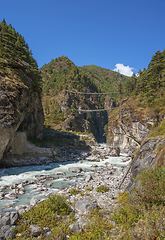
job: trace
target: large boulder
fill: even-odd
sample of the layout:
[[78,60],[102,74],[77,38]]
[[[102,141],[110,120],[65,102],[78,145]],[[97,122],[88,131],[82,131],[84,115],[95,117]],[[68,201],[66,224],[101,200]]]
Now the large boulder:
[[30,226],[31,235],[35,237],[39,236],[42,232],[42,229],[38,226],[33,224],[31,225]]
[[98,206],[97,202],[93,201],[92,203],[92,201],[84,200],[78,200],[75,205],[75,210],[78,211],[79,214],[88,214],[90,210],[91,210],[97,207]]
[[83,171],[84,170],[80,167],[71,167],[67,169],[71,172],[78,173],[79,173]]

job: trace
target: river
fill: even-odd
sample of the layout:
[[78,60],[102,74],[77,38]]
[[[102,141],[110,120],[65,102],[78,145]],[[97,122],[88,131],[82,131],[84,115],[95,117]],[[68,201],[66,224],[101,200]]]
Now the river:
[[[51,163],[48,165],[35,165],[18,167],[6,168],[0,169],[0,191],[6,192],[5,194],[13,192],[14,194],[15,190],[10,187],[23,181],[27,183],[25,187],[25,194],[21,195],[18,194],[16,199],[12,200],[8,199],[4,197],[0,202],[1,213],[7,211],[14,211],[16,205],[29,204],[32,197],[37,197],[35,198],[41,199],[45,198],[48,193],[53,192],[57,192],[61,189],[67,188],[68,186],[73,185],[73,186],[78,182],[82,182],[87,174],[92,174],[91,170],[94,170],[97,164],[97,168],[106,168],[105,162],[109,162],[117,167],[126,166],[130,161],[125,162],[121,161],[127,156],[125,155],[121,155],[118,157],[109,157],[107,156],[99,162],[83,160],[75,162]],[[78,174],[71,172],[67,169],[71,167],[80,167],[84,170]],[[45,175],[53,177],[55,179],[50,179],[45,180],[44,177]],[[37,178],[39,176],[43,176],[43,180],[38,181]],[[104,147],[106,146],[102,145]]]

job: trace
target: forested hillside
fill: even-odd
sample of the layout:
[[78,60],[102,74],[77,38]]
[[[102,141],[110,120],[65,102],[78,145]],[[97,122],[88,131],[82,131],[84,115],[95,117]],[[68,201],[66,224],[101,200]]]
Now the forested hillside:
[[12,26],[11,24],[7,25],[4,19],[0,24],[0,75],[5,77],[8,81],[8,83],[4,81],[0,83],[6,86],[6,84],[8,84],[7,88],[13,88],[17,89],[15,81],[20,79],[19,75],[21,76],[22,82],[24,78],[26,78],[24,74],[25,74],[31,79],[31,83],[33,88],[34,89],[41,93],[41,78],[39,73],[37,64],[36,60],[32,57],[32,52],[29,48],[22,35],[17,32],[16,31]]
[[130,77],[126,83],[126,95],[130,95],[134,90],[134,95],[138,95],[147,101],[147,103],[153,103],[160,100],[159,99],[164,95],[165,91],[165,49],[162,53],[158,50],[152,57],[151,61],[149,64],[147,69],[140,70],[137,75],[136,77],[135,73],[131,78]]
[[88,75],[92,77],[92,78],[95,82],[99,88],[100,90],[100,92],[112,92],[117,90],[119,82],[120,83],[122,83],[124,87],[126,81],[130,78],[126,76],[114,71],[96,66],[97,65],[87,65],[82,67],[81,67]]
[[146,109],[146,114],[147,112],[151,115],[149,116],[154,119],[156,125],[158,126],[159,124],[163,119],[165,115],[165,107],[164,109],[165,103],[165,49],[162,53],[158,50],[152,57],[147,69],[143,68],[145,69],[139,71],[137,77],[135,74],[130,78],[127,81],[125,87],[125,93],[123,90],[123,96],[131,97],[132,96],[138,99],[142,108]]
[[59,91],[64,90],[80,91],[87,92],[97,92],[98,90],[96,85],[92,78],[88,77],[88,76],[83,70],[79,68],[70,60],[66,57],[63,56],[51,61],[49,64],[45,65],[40,69],[43,77],[43,90],[44,94],[49,93],[47,92],[57,94]]
[[[67,91],[84,92],[88,93],[107,92],[117,92],[118,83],[122,82],[124,84],[127,78],[120,74],[109,70],[94,66],[90,66],[78,67],[70,60],[66,57],[63,56],[51,61],[49,64],[45,65],[40,69],[43,81],[43,105],[45,113],[46,119],[46,124],[59,124],[69,117],[67,116],[71,113],[76,115],[75,109],[95,109],[104,108],[105,95],[86,95],[72,94]],[[68,103],[67,110],[61,107],[61,103],[59,95],[61,93],[70,98],[70,103]],[[118,94],[113,95],[113,99],[117,102]]]

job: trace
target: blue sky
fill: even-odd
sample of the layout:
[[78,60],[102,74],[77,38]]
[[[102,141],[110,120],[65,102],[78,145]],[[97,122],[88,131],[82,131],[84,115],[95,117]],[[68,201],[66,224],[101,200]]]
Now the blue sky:
[[16,30],[23,35],[33,53],[33,57],[37,60],[39,67],[62,55],[66,56],[78,66],[89,65],[94,64],[112,70],[114,69],[124,74],[129,75],[133,72],[137,73],[138,70],[148,66],[152,56],[157,50],[163,51],[165,48],[165,0],[82,0],[6,0],[0,0],[0,22],[5,18],[7,24],[11,24]]

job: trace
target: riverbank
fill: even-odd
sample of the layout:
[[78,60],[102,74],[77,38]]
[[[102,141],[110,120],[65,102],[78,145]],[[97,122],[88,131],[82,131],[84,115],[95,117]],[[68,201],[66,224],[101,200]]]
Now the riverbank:
[[[6,212],[0,220],[0,224],[2,231],[4,228],[8,231],[13,232],[11,231],[15,226],[17,220],[24,212],[28,211],[41,202],[45,200],[49,197],[55,194],[61,195],[67,197],[67,202],[71,207],[74,213],[74,217],[75,221],[70,226],[71,231],[75,233],[82,230],[88,223],[89,219],[88,215],[91,210],[97,207],[101,209],[103,216],[110,220],[110,213],[114,206],[117,204],[116,201],[119,192],[123,192],[127,186],[129,181],[130,174],[128,174],[120,190],[119,185],[121,181],[129,166],[117,168],[112,166],[111,164],[106,164],[107,169],[101,169],[97,170],[97,166],[94,166],[95,170],[93,170],[85,177],[83,182],[77,183],[73,186],[57,191],[45,194],[45,198],[40,201],[38,198],[34,197],[31,199],[29,204],[23,205],[19,205],[15,207],[15,211],[10,212]],[[47,228],[49,236],[51,236],[51,229]],[[115,229],[115,224],[113,221],[109,220]],[[44,182],[45,177],[41,178],[40,175],[40,181]],[[15,215],[15,220],[11,222],[11,220]]]
[[[90,210],[98,207],[103,210],[105,216],[107,216],[111,208],[116,204],[116,200],[119,191],[124,191],[128,184],[130,175],[128,174],[120,190],[119,186],[129,166],[129,162],[131,161],[131,157],[126,157],[126,154],[122,153],[119,157],[109,157],[109,149],[106,149],[106,145],[102,145],[95,143],[90,146],[90,150],[78,150],[70,147],[70,155],[66,155],[67,151],[62,146],[62,150],[65,154],[55,163],[46,156],[46,162],[44,156],[44,164],[40,166],[40,170],[36,170],[39,166],[36,165],[32,166],[31,165],[24,167],[26,169],[20,173],[18,167],[13,168],[14,173],[18,181],[15,181],[14,176],[9,174],[1,178],[0,200],[4,202],[1,213],[2,213],[0,221],[0,227],[9,226],[4,229],[9,229],[10,225],[11,230],[16,221],[11,221],[13,215],[18,218],[25,212],[30,210],[31,208],[55,194],[61,195],[67,197],[67,203],[72,206],[72,210],[74,213],[75,222],[71,228],[74,231],[81,231],[88,221],[88,214]],[[14,180],[13,184],[8,184],[11,180]],[[8,171],[11,169],[3,169],[3,171]],[[9,221],[3,221],[7,217]],[[32,178],[28,177],[32,173]],[[38,150],[43,151],[40,147]],[[50,154],[52,154],[51,149],[50,150]]]

